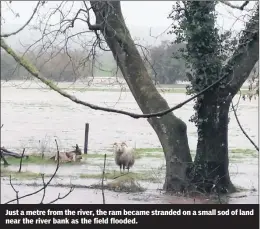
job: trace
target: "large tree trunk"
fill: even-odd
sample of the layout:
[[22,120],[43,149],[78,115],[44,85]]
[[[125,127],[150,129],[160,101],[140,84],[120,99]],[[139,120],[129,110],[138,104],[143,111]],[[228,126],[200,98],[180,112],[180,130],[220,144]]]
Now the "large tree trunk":
[[[103,26],[100,30],[106,41],[135,99],[143,113],[152,113],[168,109],[170,108],[164,98],[159,94],[148,73],[144,63],[125,24],[121,11],[120,2],[90,2],[96,17],[96,24]],[[186,124],[180,119],[176,117],[173,113],[171,113],[159,118],[156,117],[147,119],[148,121],[156,133],[160,141],[164,151],[166,162],[166,176],[164,188],[167,190],[181,191],[186,185],[186,170],[187,164],[192,162],[188,142]]]
[[229,166],[228,149],[228,135],[229,109],[232,99],[241,87],[248,77],[255,64],[259,58],[259,10],[257,9],[251,19],[247,24],[242,36],[240,39],[238,48],[223,69],[221,77],[224,73],[228,75],[226,81],[227,82],[224,87],[221,85],[213,91],[205,93],[203,97],[200,101],[199,107],[197,111],[198,119],[198,139],[197,150],[192,172],[191,175],[193,183],[202,191],[208,192],[215,188],[217,192],[232,192],[236,190],[230,179],[228,167]]
[[230,179],[229,172],[228,141],[229,108],[231,101],[231,96],[226,96],[218,97],[220,94],[211,92],[205,95],[198,110],[198,137],[197,150],[192,172],[191,174],[192,182],[196,187],[196,189],[205,192],[217,191],[219,193],[233,192],[235,189]]
[[230,180],[228,168],[229,163],[228,152],[228,119],[229,109],[232,99],[248,77],[259,56],[258,49],[259,51],[259,11],[257,9],[251,19],[247,24],[239,40],[239,44],[236,50],[226,64],[222,69],[222,62],[219,50],[220,45],[215,28],[215,19],[214,13],[216,2],[212,1],[204,2],[198,2],[192,1],[187,4],[186,25],[187,39],[188,43],[187,47],[190,58],[189,61],[195,74],[191,81],[194,91],[198,92],[220,78],[226,75],[226,79],[221,82],[218,87],[210,90],[198,98],[195,106],[196,114],[195,120],[197,125],[198,137],[197,151],[194,163],[190,172],[189,170],[189,177],[191,180],[191,184],[195,186],[195,189],[205,192],[210,192],[214,190],[218,192],[229,192],[236,191]]

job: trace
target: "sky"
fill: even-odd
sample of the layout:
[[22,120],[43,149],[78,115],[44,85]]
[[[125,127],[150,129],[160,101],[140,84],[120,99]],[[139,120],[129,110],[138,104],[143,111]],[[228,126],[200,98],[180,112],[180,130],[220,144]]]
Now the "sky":
[[[174,3],[173,1],[122,1],[121,3],[122,11],[128,27],[134,38],[138,38],[146,41],[147,44],[157,44],[163,40],[168,39],[169,41],[172,37],[165,33],[157,39],[153,38],[164,32],[171,24],[171,20],[167,18]],[[15,13],[19,13],[20,17],[16,18],[13,13],[3,1],[2,3],[2,15],[5,19],[5,22],[2,26],[2,32],[10,32],[20,27],[26,22],[32,13],[37,1],[15,1],[11,3],[12,9]],[[219,14],[217,24],[227,30],[233,30],[240,31],[244,24],[245,23],[241,20],[236,19],[241,17],[242,14],[240,10],[230,8],[222,4],[218,4],[217,11]],[[26,30],[17,35],[7,39],[10,45],[15,46],[15,48],[19,47],[19,39],[22,41],[27,41],[36,35]],[[50,11],[50,8],[59,3],[57,2],[49,2],[44,6],[46,7],[42,10],[46,12]],[[240,6],[244,1],[231,1],[232,4]],[[250,2],[247,7],[249,8],[253,6],[255,2]],[[82,3],[79,0],[75,5]]]

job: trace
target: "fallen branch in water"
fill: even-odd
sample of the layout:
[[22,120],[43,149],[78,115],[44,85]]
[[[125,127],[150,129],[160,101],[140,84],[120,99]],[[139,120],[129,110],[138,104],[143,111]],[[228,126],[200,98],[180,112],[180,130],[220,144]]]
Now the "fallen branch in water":
[[8,166],[9,164],[5,158],[4,157],[2,150],[0,152],[0,159],[4,161],[4,166]]
[[0,147],[1,151],[1,153],[5,156],[11,156],[17,158],[26,157],[27,160],[29,156],[27,155],[23,156],[25,155],[21,155],[18,153],[13,152],[8,150],[3,147]]

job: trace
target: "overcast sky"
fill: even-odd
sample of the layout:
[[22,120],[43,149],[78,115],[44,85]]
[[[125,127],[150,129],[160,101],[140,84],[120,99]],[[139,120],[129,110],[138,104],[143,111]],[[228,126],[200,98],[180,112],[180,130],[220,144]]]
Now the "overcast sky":
[[[155,39],[150,37],[150,28],[153,36],[157,36],[170,26],[171,22],[167,17],[171,10],[172,6],[175,3],[172,1],[122,1],[121,3],[123,14],[131,32],[134,37],[139,37],[145,40],[149,43],[153,42]],[[12,9],[15,13],[19,13],[20,17],[16,18],[11,10],[2,1],[2,14],[5,19],[5,22],[2,28],[2,32],[10,32],[18,28],[26,22],[32,13],[35,7],[37,2],[33,1],[14,1],[11,3]],[[240,10],[232,9],[222,4],[218,4],[217,11],[219,14],[217,23],[219,27],[223,27],[225,29],[230,30],[230,29],[239,31],[243,28],[244,22],[236,19],[241,17],[242,14]],[[18,36],[22,40],[27,40],[30,38],[27,30],[18,35],[7,39],[13,47],[19,45],[17,41]],[[54,6],[59,3],[58,2],[47,2],[44,11],[50,11],[50,7]],[[171,39],[170,35],[165,34],[158,40]],[[231,1],[232,4],[240,6],[244,1]],[[250,2],[247,8],[251,8],[255,2]],[[82,2],[75,2],[76,5]],[[76,6],[75,9],[79,9]]]

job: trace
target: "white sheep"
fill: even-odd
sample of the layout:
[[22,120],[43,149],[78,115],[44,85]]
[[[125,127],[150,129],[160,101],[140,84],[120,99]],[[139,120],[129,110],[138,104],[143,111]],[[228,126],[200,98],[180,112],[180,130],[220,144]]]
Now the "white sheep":
[[123,170],[124,172],[126,167],[127,168],[129,173],[129,169],[134,165],[135,160],[134,156],[134,152],[133,148],[127,146],[125,142],[124,142],[120,144],[114,142],[113,149],[114,147],[115,159],[116,164],[120,167],[120,173],[123,165]]

